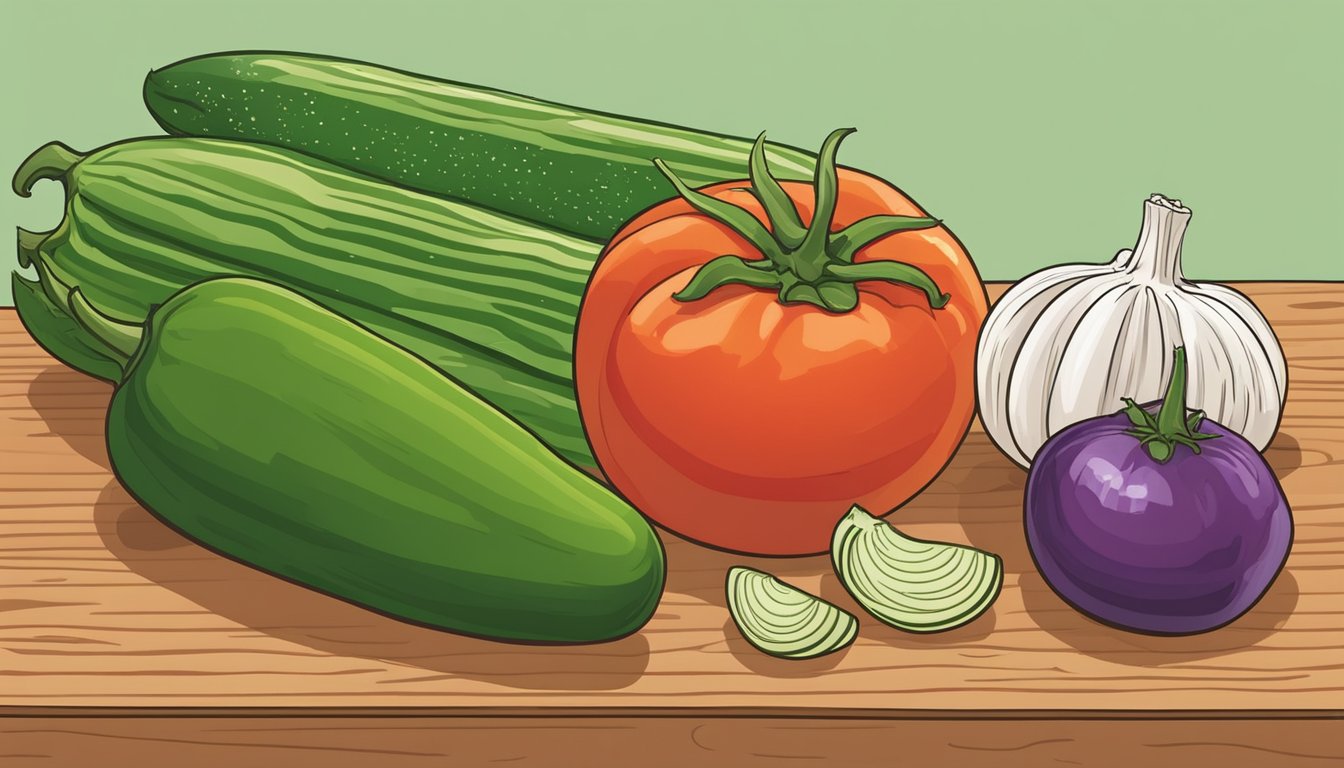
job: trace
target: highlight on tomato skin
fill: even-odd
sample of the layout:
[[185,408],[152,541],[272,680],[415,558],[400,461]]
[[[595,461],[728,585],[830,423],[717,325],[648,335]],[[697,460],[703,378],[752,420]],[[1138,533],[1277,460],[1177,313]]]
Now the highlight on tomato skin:
[[677,534],[715,548],[765,556],[825,553],[837,520],[855,504],[886,513],[924,489],[949,461],[974,416],[974,344],[987,312],[987,297],[970,256],[947,228],[893,186],[873,176],[834,165],[835,150],[848,131],[836,131],[823,145],[814,182],[776,182],[765,167],[762,139],[757,141],[747,179],[691,190],[681,184],[672,167],[660,166],[679,195],[638,215],[615,235],[599,259],[583,299],[575,339],[575,375],[581,417],[595,456],[610,483],[652,520]]

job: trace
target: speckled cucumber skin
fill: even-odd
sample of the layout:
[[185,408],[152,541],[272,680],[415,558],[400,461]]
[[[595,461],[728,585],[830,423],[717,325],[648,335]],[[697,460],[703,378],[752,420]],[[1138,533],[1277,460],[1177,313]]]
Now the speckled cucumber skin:
[[516,424],[412,355],[289,290],[254,279],[223,278],[192,285],[155,311],[112,399],[107,418],[108,452],[120,481],[150,510],[192,538],[235,559],[315,589],[402,619],[491,639],[554,643],[607,641],[634,632],[651,617],[661,594],[665,572],[662,545],[650,526],[633,508],[581,471],[563,462]]
[[[291,151],[249,143],[201,138],[156,138],[117,143],[90,154],[66,172],[67,206],[63,223],[36,248],[46,267],[66,286],[79,287],[95,307],[122,321],[142,322],[150,308],[186,285],[207,277],[235,274],[272,279],[316,299],[429,361],[520,422],[567,459],[582,466],[595,467],[579,418],[572,379],[572,337],[580,299],[599,248],[593,243],[474,207],[374,181]],[[43,321],[56,345],[63,331],[32,310],[34,322]],[[61,359],[87,370],[88,356],[72,354]]]
[[[157,122],[170,133],[259,141],[302,151],[375,177],[439,195],[460,199],[604,242],[632,215],[674,194],[651,160],[663,158],[691,187],[744,177],[751,141],[554,104],[522,96],[346,60],[300,54],[245,52],[192,58],[151,72],[144,83],[144,100]],[[814,156],[793,148],[771,144],[768,154],[773,172],[782,178],[811,178]]]

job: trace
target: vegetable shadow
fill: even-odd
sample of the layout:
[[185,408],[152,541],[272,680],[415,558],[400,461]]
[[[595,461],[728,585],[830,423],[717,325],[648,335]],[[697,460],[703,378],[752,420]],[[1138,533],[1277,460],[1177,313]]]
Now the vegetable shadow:
[[1302,452],[1299,442],[1292,434],[1280,430],[1263,454],[1280,481],[1297,469],[1302,466]]
[[95,527],[105,546],[130,570],[197,605],[241,625],[240,633],[250,630],[335,656],[362,658],[410,668],[404,677],[418,681],[464,678],[517,689],[538,690],[612,690],[627,687],[641,677],[649,663],[650,646],[641,632],[607,643],[569,646],[493,642],[402,622],[275,577],[216,554],[182,536],[141,507],[114,478],[101,492],[94,514]]
[[[728,613],[726,591],[726,578],[729,568],[740,565],[767,572],[788,583],[817,595],[817,583],[831,568],[829,557],[823,555],[781,558],[755,557],[727,552],[698,545],[660,528],[659,532],[665,544],[668,562],[676,564],[676,569],[669,570],[666,592],[722,608],[725,618],[722,631],[727,650],[742,666],[761,676],[788,679],[815,677],[832,669],[843,660],[849,648],[815,659],[797,660],[773,657],[755,648],[745,639]],[[860,638],[866,633],[862,617],[855,613],[860,619]],[[851,604],[841,606],[853,612]]]
[[954,629],[936,632],[909,632],[886,625],[869,614],[852,598],[834,572],[822,576],[820,597],[848,611],[857,617],[860,623],[860,636],[895,648],[914,649],[937,647],[944,649],[973,644],[986,638],[994,631],[996,624],[995,606],[991,606],[986,612],[969,623]]
[[112,389],[109,384],[64,366],[54,364],[36,373],[27,390],[28,400],[51,434],[59,437],[81,456],[109,471],[111,467],[105,449],[104,420]]
[[[968,436],[951,463],[928,490],[909,505],[910,512],[897,511],[896,515],[914,515],[921,503],[941,499],[941,506],[953,508],[956,522],[960,523],[967,544],[1001,556],[1007,574],[1035,571],[1034,565],[1025,541],[1023,530],[1023,502],[1027,473],[1002,454],[983,433],[977,431]],[[931,515],[920,515],[921,519],[937,519]]]
[[659,526],[657,530],[664,543],[667,562],[676,564],[676,569],[668,569],[666,592],[688,596],[697,600],[726,608],[726,580],[728,570],[734,566],[744,566],[767,572],[784,581],[816,594],[816,581],[822,574],[831,572],[830,558],[825,554],[797,557],[766,557],[738,554],[700,545],[674,534]]
[[846,657],[853,645],[819,658],[802,660],[776,658],[757,649],[745,639],[728,613],[725,583],[728,568],[739,565],[765,571],[786,582],[818,596],[855,616],[859,623],[857,643],[878,643],[896,648],[911,649],[972,644],[990,635],[995,627],[994,609],[965,626],[945,632],[926,634],[904,632],[881,623],[856,603],[840,582],[827,555],[783,558],[753,557],[709,549],[664,533],[669,561],[678,563],[677,570],[669,572],[667,593],[680,595],[723,608],[725,616],[722,629],[728,652],[744,667],[761,676],[785,679],[816,677],[836,668]]
[[1238,653],[1273,635],[1293,613],[1299,598],[1299,586],[1293,574],[1285,567],[1262,598],[1251,610],[1229,625],[1207,633],[1181,636],[1158,636],[1134,633],[1104,625],[1085,616],[1060,599],[1036,572],[1023,573],[1019,579],[1019,586],[1025,608],[1040,628],[1081,653],[1106,661],[1140,667],[1159,667]]
[[[853,644],[824,656],[808,659],[791,659],[775,657],[756,649],[743,636],[730,616],[722,626],[729,652],[746,668],[757,674],[768,677],[786,679],[799,679],[819,676],[835,668],[849,652]],[[864,633],[861,625],[859,631],[860,637]]]
[[[1035,570],[1022,533],[1022,498],[1027,473],[1001,454],[981,431],[972,430],[951,462],[923,492],[885,518],[912,535],[934,538],[950,536],[1002,557],[1006,575]],[[905,649],[970,645],[985,639],[995,630],[997,606],[964,627],[937,633],[909,633],[888,626],[875,619],[855,602],[835,575],[828,555],[788,558],[750,557],[701,547],[660,529],[667,548],[668,561],[677,563],[677,569],[669,573],[668,592],[682,594],[727,610],[724,579],[730,566],[742,565],[762,570],[822,598],[853,614],[860,621],[858,643],[878,643]],[[824,674],[842,661],[849,649],[813,660],[790,660],[771,657],[754,648],[741,634],[729,616],[722,625],[729,652],[745,667],[766,677],[803,678]],[[944,529],[950,524],[961,529],[961,537]]]

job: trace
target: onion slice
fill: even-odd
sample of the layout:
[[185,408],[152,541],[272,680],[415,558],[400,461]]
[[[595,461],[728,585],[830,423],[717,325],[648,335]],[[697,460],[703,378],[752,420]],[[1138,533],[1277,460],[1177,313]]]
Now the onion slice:
[[729,568],[726,581],[727,600],[731,616],[744,637],[755,647],[763,652],[780,658],[803,659],[819,657],[839,650],[849,645],[856,638],[858,622],[852,614],[824,600],[783,582],[770,574],[742,566]]
[[924,633],[940,632],[963,626],[984,613],[996,599],[1002,586],[1003,572],[1002,560],[994,554],[959,544],[925,541],[906,536],[889,524],[855,505],[840,521],[833,535],[831,553],[835,570],[845,588],[862,607],[880,621],[901,630]]

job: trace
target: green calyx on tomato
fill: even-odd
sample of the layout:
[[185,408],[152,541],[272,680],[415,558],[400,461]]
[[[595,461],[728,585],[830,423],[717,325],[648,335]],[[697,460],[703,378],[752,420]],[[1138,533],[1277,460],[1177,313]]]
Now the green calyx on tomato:
[[722,255],[704,264],[674,299],[685,302],[697,300],[723,285],[738,284],[778,290],[780,303],[810,303],[835,313],[851,312],[858,304],[857,282],[883,281],[911,286],[925,292],[931,307],[939,310],[951,299],[927,273],[912,265],[887,260],[853,263],[857,251],[888,234],[939,226],[939,219],[896,215],[878,215],[864,218],[834,233],[830,229],[836,206],[838,185],[835,158],[840,142],[856,129],[846,128],[833,131],[822,143],[814,175],[816,202],[810,224],[804,225],[789,196],[769,171],[764,149],[765,133],[758,137],[749,156],[750,192],[760,201],[770,225],[769,230],[748,210],[690,188],[659,158],[653,162],[692,207],[724,225],[748,241],[763,257],[749,260],[736,255]]

